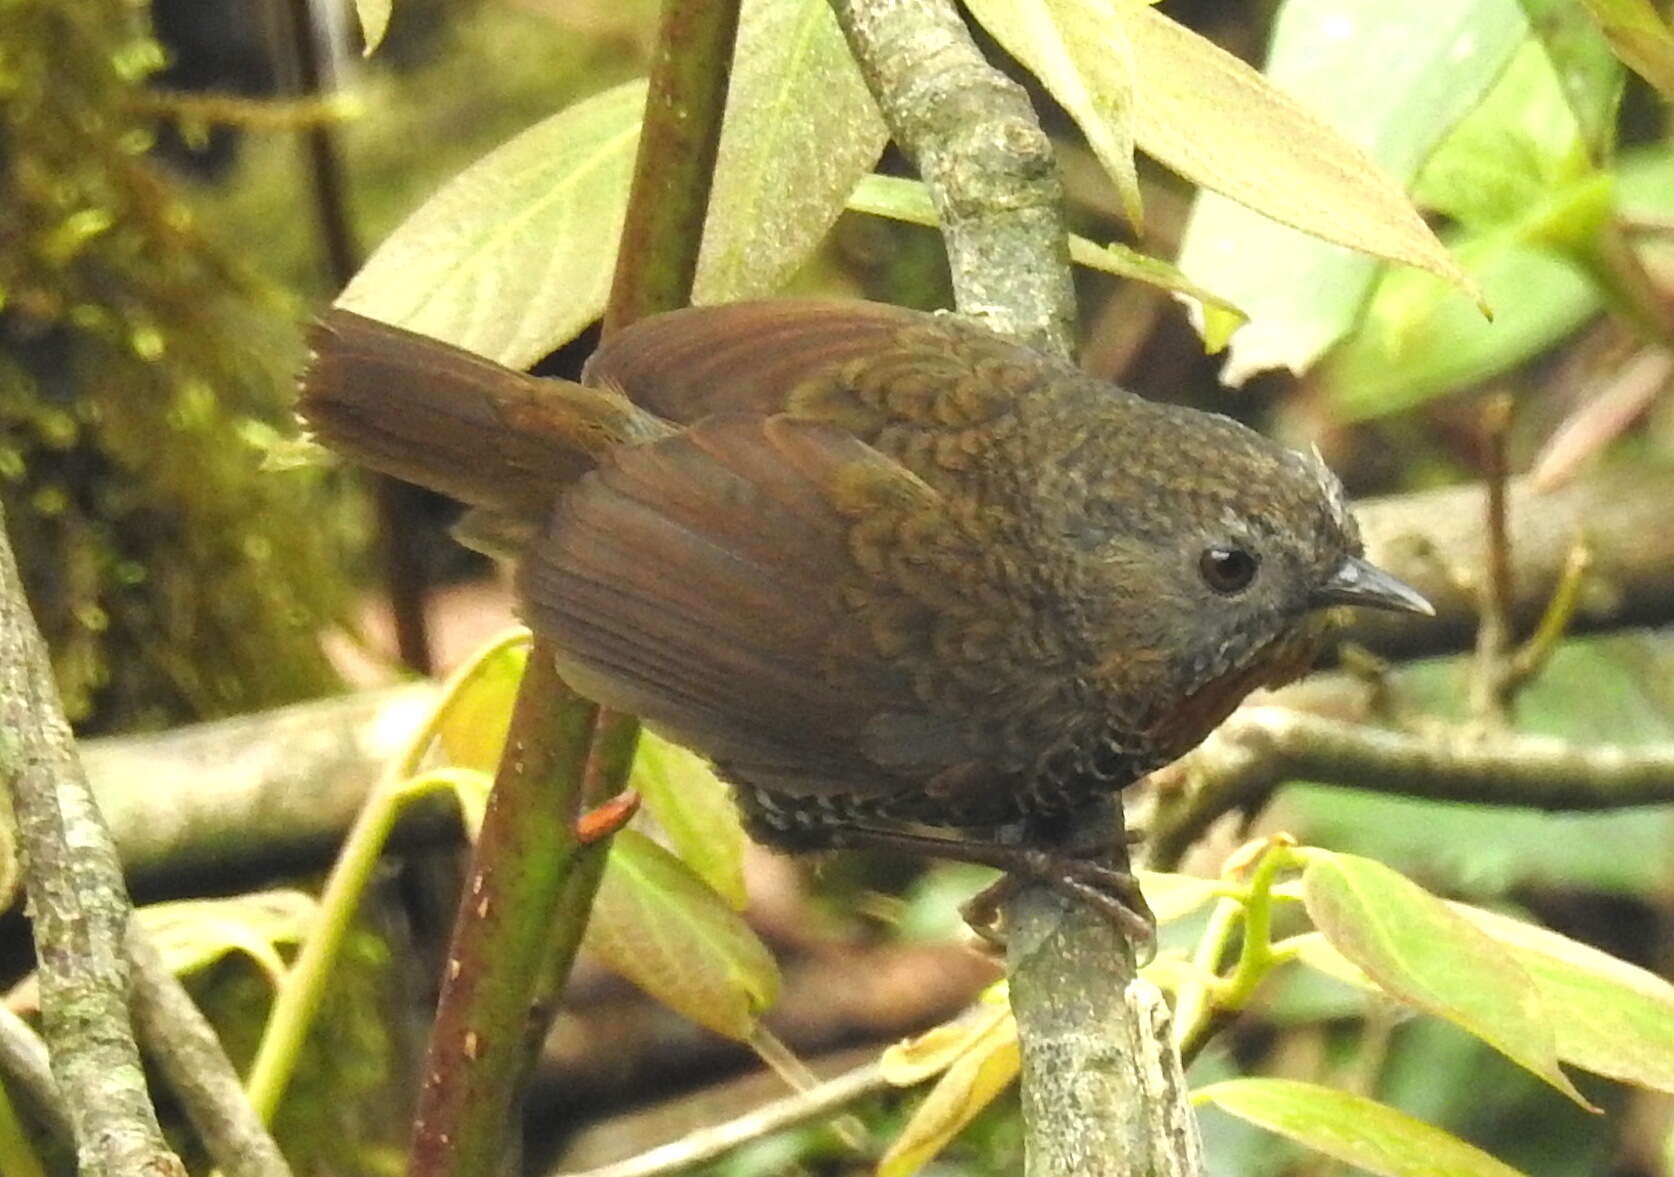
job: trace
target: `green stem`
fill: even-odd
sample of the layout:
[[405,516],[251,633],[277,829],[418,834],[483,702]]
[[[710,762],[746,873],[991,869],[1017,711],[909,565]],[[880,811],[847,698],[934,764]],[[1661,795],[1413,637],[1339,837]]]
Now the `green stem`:
[[391,762],[351,828],[322,893],[316,919],[276,995],[246,1083],[250,1102],[264,1122],[270,1122],[288,1085],[368,883],[402,811],[415,795],[406,785],[416,771],[455,698],[482,674],[497,653],[529,640],[526,631],[512,631],[488,645],[448,680],[434,708],[400,755]]

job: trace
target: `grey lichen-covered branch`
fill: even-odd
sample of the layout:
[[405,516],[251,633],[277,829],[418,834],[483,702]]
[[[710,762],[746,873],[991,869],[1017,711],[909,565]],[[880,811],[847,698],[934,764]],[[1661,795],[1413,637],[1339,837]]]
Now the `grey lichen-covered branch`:
[[38,961],[43,1022],[55,1076],[76,1134],[80,1172],[89,1177],[184,1177],[184,1168],[165,1144],[152,1107],[128,1016],[129,972],[123,944],[132,915],[113,843],[100,817],[78,761],[70,729],[56,693],[46,649],[27,607],[15,562],[0,519],[0,770],[16,816]]
[[959,311],[1002,333],[1013,335],[1048,353],[1070,355],[1075,321],[1075,305],[1062,207],[1063,191],[1052,149],[1023,88],[985,61],[950,0],[831,0],[831,5],[897,145],[912,159],[937,205]]
[[1160,799],[1151,831],[1153,860],[1159,866],[1170,866],[1221,814],[1258,807],[1279,785],[1291,780],[1333,782],[1415,798],[1574,811],[1674,802],[1674,743],[1627,747],[1582,745],[1545,735],[1480,734],[1463,728],[1435,726],[1413,731],[1385,729],[1284,706],[1258,705],[1240,709],[1199,748],[1169,772],[1179,783]]
[[[1060,183],[1049,143],[1023,90],[983,59],[950,0],[832,0],[832,7],[895,140],[916,165],[937,206],[959,311],[1050,353],[1068,356],[1075,314]],[[1135,947],[1099,913],[1030,887],[1004,904],[1011,1002],[1019,1027],[1028,1174],[1032,1177],[1186,1177],[1201,1172],[1200,1144],[1161,994],[1137,976]],[[1085,822],[1125,846],[1119,801]]]

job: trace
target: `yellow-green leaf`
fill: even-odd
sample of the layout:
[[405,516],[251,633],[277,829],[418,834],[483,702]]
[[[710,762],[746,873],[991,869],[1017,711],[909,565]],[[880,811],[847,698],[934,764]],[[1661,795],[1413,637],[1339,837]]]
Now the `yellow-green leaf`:
[[888,134],[826,0],[746,0],[741,11],[734,67],[693,295],[695,303],[725,302],[774,293],[810,255],[842,211],[850,189],[877,161]]
[[443,186],[382,243],[337,301],[342,307],[452,343],[515,368],[525,367],[571,339],[602,312],[613,271],[646,93],[645,81],[635,80],[597,94],[534,125],[476,162]]
[[1116,185],[1127,219],[1137,230],[1143,227],[1142,201],[1134,160],[1134,135],[1130,116],[1134,101],[1134,62],[1120,10],[1140,0],[967,0],[967,7],[997,41],[1035,75],[1078,124],[1097,158]]
[[[1143,282],[1184,295],[1201,305],[1207,324],[1204,341],[1210,351],[1218,351],[1232,331],[1245,321],[1245,316],[1235,305],[1194,283],[1172,264],[1116,243],[1102,246],[1073,233],[1069,242],[1072,261],[1089,268]],[[873,174],[862,178],[847,202],[851,210],[935,228],[940,222],[927,188],[919,181]]]
[[1342,1162],[1384,1177],[1520,1177],[1519,1172],[1479,1149],[1435,1127],[1388,1106],[1349,1092],[1286,1079],[1243,1078],[1214,1083],[1194,1093],[1194,1101],[1211,1103],[1237,1117],[1288,1138]]
[[1622,61],[1657,89],[1666,101],[1674,101],[1674,35],[1649,0],[1582,0],[1588,10],[1598,22],[1612,49]]
[[666,1005],[704,1027],[741,1042],[752,1037],[759,1014],[774,1002],[781,982],[775,960],[742,918],[678,858],[639,832],[627,829],[615,835],[583,944],[608,965]]
[[386,33],[392,10],[392,0],[355,0],[355,7],[362,31],[365,55],[370,56],[381,43]]
[[967,1053],[1002,1032],[999,1023],[1013,1019],[1009,1005],[1002,1001],[985,1003],[973,1014],[967,1014],[886,1048],[880,1057],[880,1067],[886,1080],[896,1086],[913,1086],[946,1070]]
[[648,810],[665,832],[679,857],[735,909],[742,910],[747,902],[742,861],[747,840],[729,790],[703,758],[650,732],[641,732],[629,785],[640,793]]
[[153,904],[137,909],[139,922],[171,971],[181,976],[205,968],[231,953],[242,953],[251,959],[277,985],[287,968],[276,946],[300,943],[317,912],[317,900],[302,891],[279,889],[224,898],[184,900]]
[[1553,931],[1465,904],[1450,905],[1511,952],[1536,985],[1553,1024],[1558,1056],[1570,1064],[1622,1081],[1674,1094],[1674,986],[1655,975]]
[[500,645],[472,669],[469,677],[446,703],[437,728],[437,735],[448,762],[455,766],[493,774],[498,764],[508,732],[513,702],[527,661],[527,644]]
[[1218,880],[1188,875],[1140,870],[1137,874],[1142,893],[1160,925],[1184,917],[1215,898],[1220,884]]
[[932,1088],[880,1160],[875,1177],[909,1177],[939,1153],[973,1119],[1015,1080],[1021,1067],[1015,1020],[1008,1016],[992,1024],[985,1033],[956,1058]]
[[1133,47],[1136,73],[1135,136],[1141,147],[1181,175],[1285,224],[1340,245],[1421,268],[1474,292],[1474,281],[1459,267],[1398,186],[1360,149],[1241,60],[1147,5],[1128,5],[1121,9]]
[[1311,851],[1302,879],[1304,901],[1311,919],[1330,944],[1394,998],[1459,1024],[1585,1107],[1587,1103],[1560,1069],[1552,1025],[1535,983],[1503,948],[1461,915],[1411,881],[1378,862],[1351,855]]

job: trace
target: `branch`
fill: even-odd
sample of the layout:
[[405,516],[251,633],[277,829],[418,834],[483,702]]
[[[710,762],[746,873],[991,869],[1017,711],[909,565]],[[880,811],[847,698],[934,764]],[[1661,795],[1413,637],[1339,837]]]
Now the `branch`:
[[74,1148],[73,1128],[61,1094],[51,1072],[49,1053],[39,1035],[20,1017],[4,1004],[0,1002],[0,1083],[10,1092],[24,1094],[29,1110],[55,1141],[68,1151]]
[[873,1093],[891,1089],[878,1063],[871,1062],[834,1078],[765,1105],[732,1120],[700,1129],[679,1139],[624,1160],[592,1169],[573,1173],[567,1177],[654,1177],[684,1171],[718,1158],[738,1146],[833,1113]]
[[1241,708],[1181,764],[1190,785],[1174,802],[1160,803],[1153,835],[1153,861],[1166,869],[1221,814],[1258,805],[1280,784],[1295,779],[1334,783],[1417,798],[1574,811],[1606,809],[1674,801],[1674,743],[1630,747],[1584,746],[1548,736],[1506,734],[1483,736],[1454,728],[1410,732],[1382,729],[1278,706],[1262,705]]
[[1059,357],[1071,355],[1076,314],[1063,213],[1063,190],[1052,149],[1023,88],[989,64],[981,55],[950,0],[830,0],[835,15],[897,144],[912,159],[935,202],[946,247],[958,310],[992,328]]
[[18,827],[38,960],[43,1022],[54,1073],[75,1130],[80,1172],[91,1177],[184,1177],[185,1169],[165,1144],[148,1096],[140,1058],[128,1019],[129,972],[122,942],[132,916],[114,846],[88,789],[56,691],[45,647],[27,607],[13,556],[0,519],[0,776],[9,791]]
[[[1059,180],[1051,149],[1023,90],[984,61],[949,0],[832,0],[832,7],[896,141],[915,162],[935,201],[949,257],[958,310],[1051,353],[1068,357],[1075,315]],[[1025,889],[1005,905],[1011,1002],[1019,1027],[1028,1177],[1156,1177],[1201,1173],[1200,1145],[1161,994],[1138,978],[1134,947],[1102,915],[1036,888]],[[1127,855],[1119,798],[1114,798],[1086,822]]]
[[240,1078],[227,1057],[215,1032],[155,948],[131,924],[126,944],[133,967],[132,1013],[147,1054],[156,1062],[212,1161],[231,1177],[290,1177],[290,1168],[245,1095]]

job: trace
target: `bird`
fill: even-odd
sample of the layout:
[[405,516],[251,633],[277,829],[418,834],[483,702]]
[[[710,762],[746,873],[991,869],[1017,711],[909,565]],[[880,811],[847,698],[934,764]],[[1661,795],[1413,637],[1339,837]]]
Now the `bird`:
[[1346,605],[1433,614],[1423,596],[1368,561],[1341,484],[1316,453],[1296,452],[1222,415],[1145,399],[960,317],[856,300],[778,298],[677,310],[648,317],[608,336],[575,382],[532,377],[437,340],[336,308],[313,326],[297,411],[312,438],[363,466],[449,494],[473,507],[461,527],[482,548],[519,557],[515,586],[525,620],[554,650],[559,672],[575,690],[706,756],[729,783],[751,837],[787,852],[880,847],[992,865],[1088,900],[1137,935],[1152,925],[1125,858],[1076,828],[1089,807],[1195,748],[1253,689],[1284,684],[1309,669]]

